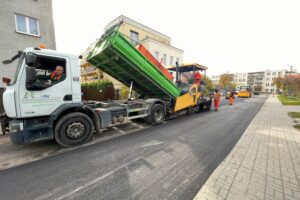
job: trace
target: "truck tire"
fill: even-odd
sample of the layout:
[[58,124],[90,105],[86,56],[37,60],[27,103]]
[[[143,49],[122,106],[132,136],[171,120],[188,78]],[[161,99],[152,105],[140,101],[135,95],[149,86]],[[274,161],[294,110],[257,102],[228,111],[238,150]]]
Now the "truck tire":
[[165,109],[163,105],[159,104],[156,104],[152,106],[150,115],[149,116],[145,118],[145,121],[150,124],[158,124],[162,123],[165,119]]
[[91,139],[93,132],[93,123],[89,116],[85,114],[79,112],[75,112],[66,115],[61,118],[57,123],[54,130],[54,136],[57,143],[64,147],[71,147],[83,144],[87,142]]

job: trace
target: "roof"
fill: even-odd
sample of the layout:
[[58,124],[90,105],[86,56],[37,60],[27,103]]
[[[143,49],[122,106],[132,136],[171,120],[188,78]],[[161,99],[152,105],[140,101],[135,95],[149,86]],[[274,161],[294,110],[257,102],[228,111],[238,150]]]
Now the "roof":
[[71,54],[60,52],[56,50],[49,49],[45,49],[39,48],[30,47],[23,50],[26,52],[39,52],[39,54],[44,54],[56,56],[67,57],[71,58],[78,59],[79,56],[77,55]]
[[300,74],[290,74],[292,75],[286,74],[286,77],[295,78],[300,78]]
[[171,45],[167,45],[164,43],[162,43],[158,41],[148,37],[148,38],[143,39],[141,42],[143,44],[144,44],[148,42],[152,42],[165,47],[170,48],[176,51],[181,51],[179,52],[184,53],[184,50],[178,48]]
[[[207,70],[208,68],[199,64],[195,63],[191,63],[193,64],[183,64],[180,66],[179,67],[179,72],[190,72],[195,70],[196,71],[201,70],[199,71]],[[176,67],[172,67],[170,68],[167,69],[171,71],[176,71]]]
[[106,30],[117,24],[122,21],[129,24],[133,25],[143,30],[145,30],[151,33],[167,40],[170,41],[171,39],[170,37],[155,30],[147,26],[129,18],[123,15],[121,15],[115,19],[108,24],[104,29]]

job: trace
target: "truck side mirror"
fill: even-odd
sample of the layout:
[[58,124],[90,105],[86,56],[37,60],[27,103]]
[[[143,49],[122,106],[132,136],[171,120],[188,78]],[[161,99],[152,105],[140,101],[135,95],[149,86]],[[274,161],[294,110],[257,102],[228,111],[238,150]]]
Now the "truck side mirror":
[[26,65],[30,66],[34,66],[37,62],[37,56],[32,54],[27,54],[25,57],[25,61]]
[[26,67],[26,84],[30,84],[36,81],[37,77],[36,76],[36,71],[34,67],[28,67],[30,66]]

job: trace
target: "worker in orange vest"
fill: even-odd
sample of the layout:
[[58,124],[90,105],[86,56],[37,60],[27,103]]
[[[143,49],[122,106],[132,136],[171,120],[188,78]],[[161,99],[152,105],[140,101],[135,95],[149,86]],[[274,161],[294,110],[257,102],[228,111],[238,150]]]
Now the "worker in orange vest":
[[234,93],[232,92],[230,92],[229,99],[229,105],[233,105],[235,97],[234,98]]
[[201,75],[198,70],[194,75],[194,84],[200,84],[201,79]]
[[218,111],[219,104],[221,97],[221,95],[217,89],[216,88],[213,98],[214,98],[214,102],[215,110],[213,111]]
[[51,77],[50,78],[52,84],[53,84],[63,81],[65,78],[64,68],[62,66],[58,65],[59,66],[56,66],[55,70],[51,73]]

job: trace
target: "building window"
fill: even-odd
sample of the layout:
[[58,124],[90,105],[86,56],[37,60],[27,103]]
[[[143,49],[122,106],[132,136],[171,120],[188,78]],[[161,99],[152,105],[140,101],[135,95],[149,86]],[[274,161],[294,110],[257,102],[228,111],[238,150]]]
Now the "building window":
[[274,84],[272,82],[271,86],[274,87]]
[[269,83],[266,83],[266,86],[269,86]]
[[269,92],[269,90],[267,89],[265,89],[265,92]]
[[163,54],[163,64],[166,65],[167,65],[167,55],[165,54]]
[[170,56],[170,65],[173,65],[173,56]]
[[278,72],[279,77],[281,74],[281,72]]
[[272,75],[276,75],[276,72],[273,72]]
[[269,78],[265,79],[268,81],[271,79]]
[[270,76],[270,73],[267,73],[267,76]]
[[36,36],[40,36],[39,29],[39,23],[37,19],[25,16],[19,14],[15,14],[16,32],[23,33]]
[[159,61],[159,53],[160,52],[156,51],[154,53],[154,57],[157,58],[155,59]]
[[134,43],[132,44],[137,45],[139,41],[139,33],[134,31],[130,31],[130,35],[131,43]]

